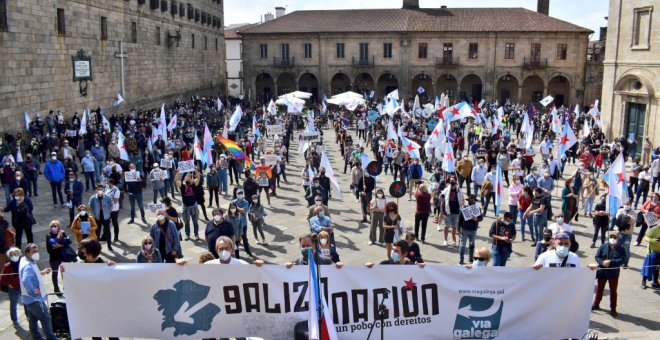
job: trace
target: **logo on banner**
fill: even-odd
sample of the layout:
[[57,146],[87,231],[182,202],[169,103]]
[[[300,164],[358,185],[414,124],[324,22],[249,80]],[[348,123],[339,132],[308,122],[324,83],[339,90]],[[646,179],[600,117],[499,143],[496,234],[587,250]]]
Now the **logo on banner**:
[[207,331],[211,329],[213,319],[220,313],[220,309],[217,305],[206,302],[211,287],[198,284],[191,280],[182,280],[173,285],[174,289],[169,289],[159,290],[153,297],[158,304],[158,310],[162,312],[163,320],[161,327],[163,331],[168,328],[174,328],[174,336],[183,335],[192,335],[200,331]]
[[454,326],[453,335],[453,339],[495,339],[499,334],[499,328],[503,306],[503,301],[499,301],[492,298],[477,297],[471,296],[465,296],[460,299],[459,307]]

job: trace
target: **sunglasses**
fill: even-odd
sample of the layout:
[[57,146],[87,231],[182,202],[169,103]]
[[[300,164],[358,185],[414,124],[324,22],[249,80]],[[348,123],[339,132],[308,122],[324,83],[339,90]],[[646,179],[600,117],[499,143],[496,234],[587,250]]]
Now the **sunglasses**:
[[149,242],[145,242],[145,245],[149,244],[153,244],[153,242],[147,241]]
[[484,261],[487,259],[483,257],[473,257],[474,260],[483,261]]

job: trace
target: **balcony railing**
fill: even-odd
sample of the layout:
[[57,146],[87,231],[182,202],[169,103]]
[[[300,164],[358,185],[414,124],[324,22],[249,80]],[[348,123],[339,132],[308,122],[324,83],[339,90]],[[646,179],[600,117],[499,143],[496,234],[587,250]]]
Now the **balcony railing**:
[[436,66],[441,68],[450,67],[458,67],[459,65],[459,58],[457,57],[446,57],[448,58],[442,57],[437,57],[436,60]]
[[542,68],[547,68],[547,58],[524,58],[523,68],[535,69]]
[[370,57],[372,58],[366,57],[367,58],[353,57],[352,60],[352,64],[353,66],[366,67],[373,67],[375,64],[375,56]]
[[274,56],[273,61],[275,67],[294,67],[295,65],[295,57],[284,58],[280,57],[275,57]]

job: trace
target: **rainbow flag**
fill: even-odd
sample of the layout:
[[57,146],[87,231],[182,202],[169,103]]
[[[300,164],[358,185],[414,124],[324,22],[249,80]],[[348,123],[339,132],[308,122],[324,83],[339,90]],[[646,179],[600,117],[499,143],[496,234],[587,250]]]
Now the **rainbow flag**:
[[220,143],[221,143],[233,154],[236,159],[241,160],[245,160],[245,168],[252,170],[256,170],[256,167],[247,155],[243,151],[235,142],[231,140],[218,135],[216,137]]

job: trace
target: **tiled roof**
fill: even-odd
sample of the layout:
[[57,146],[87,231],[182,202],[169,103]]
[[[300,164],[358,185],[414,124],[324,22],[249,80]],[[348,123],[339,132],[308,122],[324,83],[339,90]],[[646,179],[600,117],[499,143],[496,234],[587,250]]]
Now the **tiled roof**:
[[225,29],[224,31],[225,39],[239,39],[240,37],[238,33],[241,31],[257,26],[260,23],[255,23],[253,24],[249,24],[234,28],[230,29]]
[[281,33],[345,32],[473,32],[478,31],[501,32],[564,32],[591,33],[591,30],[542,14],[522,8],[423,8],[421,9],[368,9],[296,11],[276,19],[251,28],[242,30],[240,34]]

